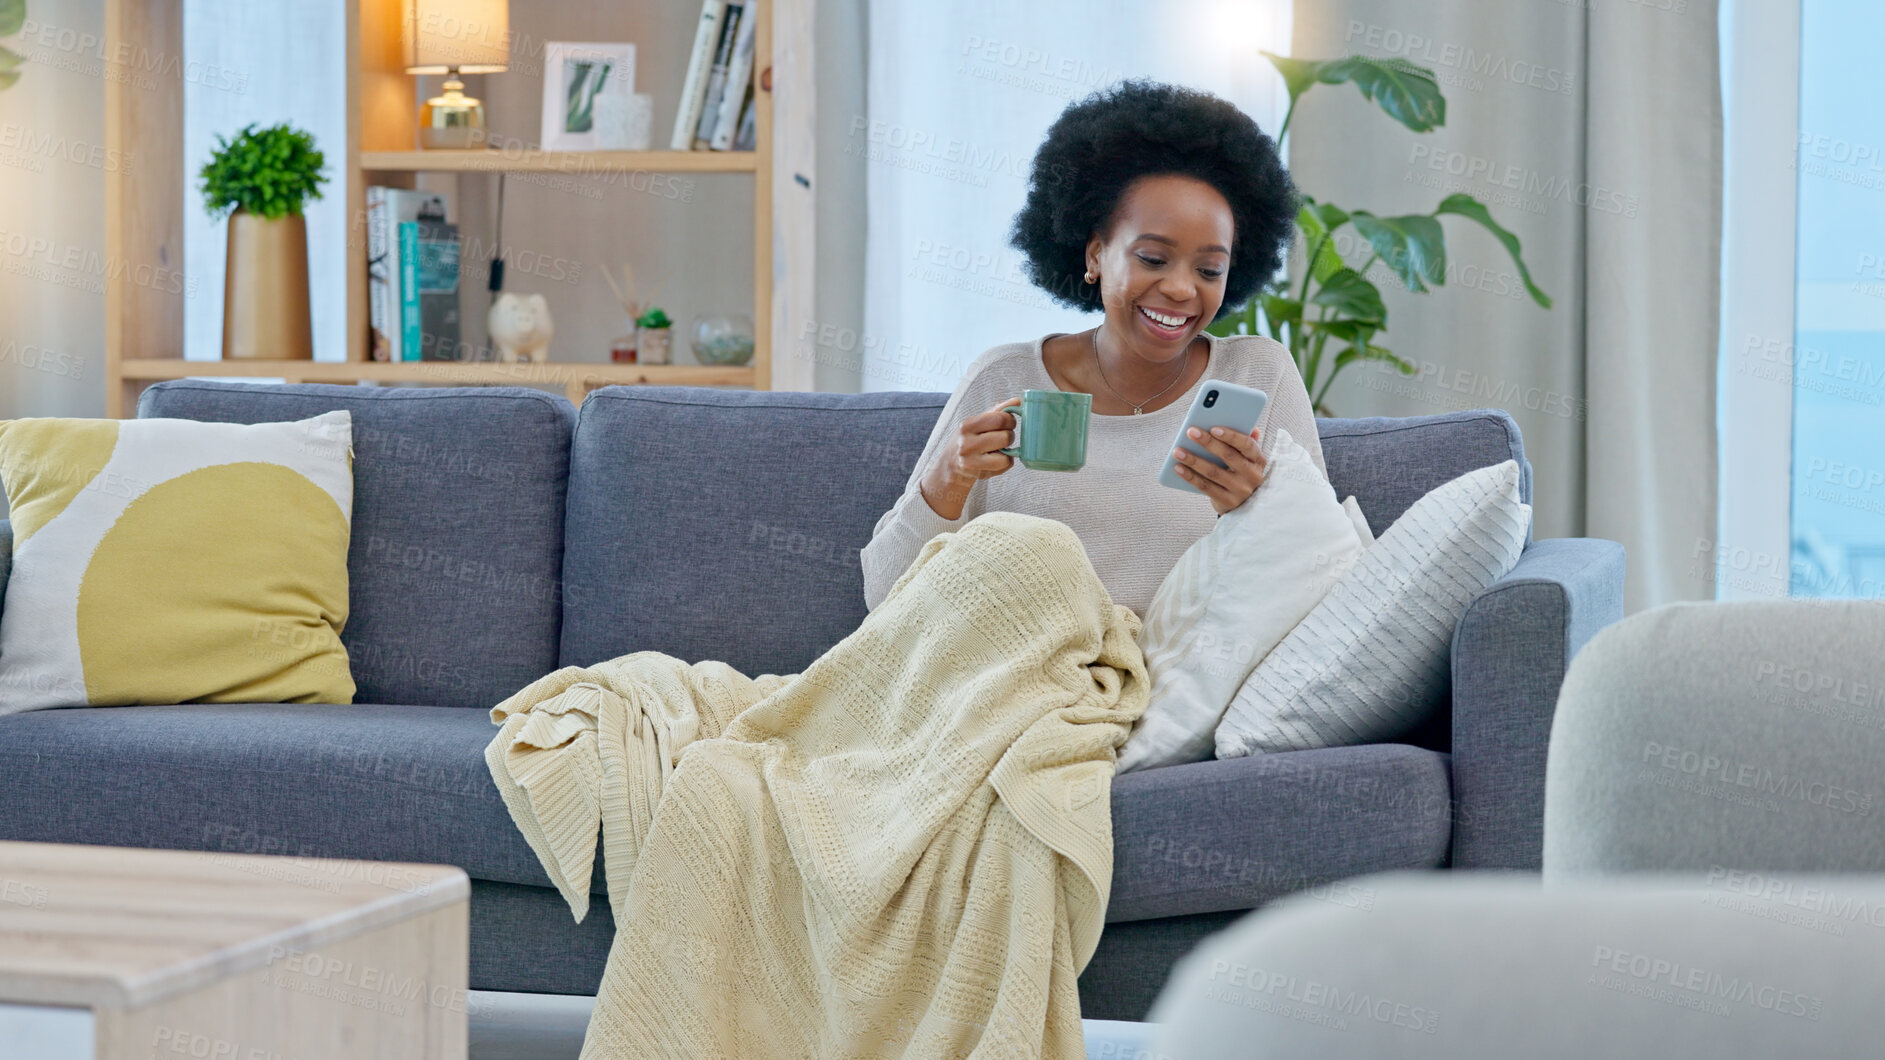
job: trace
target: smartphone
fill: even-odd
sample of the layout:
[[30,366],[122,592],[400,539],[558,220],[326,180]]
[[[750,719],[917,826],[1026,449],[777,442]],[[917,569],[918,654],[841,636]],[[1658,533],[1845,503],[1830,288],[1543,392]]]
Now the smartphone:
[[[1254,430],[1267,404],[1268,396],[1262,390],[1214,380],[1205,380],[1194,400],[1171,448],[1182,448],[1222,468],[1226,464],[1188,436],[1188,430],[1194,426],[1207,433],[1214,427],[1221,427],[1248,435]],[[1158,481],[1167,487],[1199,493],[1203,492],[1179,475],[1177,459],[1169,450]]]

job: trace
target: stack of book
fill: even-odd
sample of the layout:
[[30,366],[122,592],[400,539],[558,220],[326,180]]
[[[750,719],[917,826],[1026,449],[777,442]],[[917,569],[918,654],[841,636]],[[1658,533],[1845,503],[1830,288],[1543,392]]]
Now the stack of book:
[[372,358],[377,361],[461,361],[458,299],[459,243],[457,228],[447,220],[447,198],[443,194],[402,188],[373,186],[366,188],[369,297]]
[[758,0],[704,0],[670,145],[670,150],[754,150],[756,145],[754,110],[755,42]]

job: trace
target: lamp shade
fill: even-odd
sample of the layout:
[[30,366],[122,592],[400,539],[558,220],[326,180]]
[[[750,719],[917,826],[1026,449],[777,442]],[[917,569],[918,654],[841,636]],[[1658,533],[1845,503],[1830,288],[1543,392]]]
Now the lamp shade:
[[454,68],[465,74],[503,72],[508,65],[508,0],[407,0],[402,39],[407,74],[443,74]]

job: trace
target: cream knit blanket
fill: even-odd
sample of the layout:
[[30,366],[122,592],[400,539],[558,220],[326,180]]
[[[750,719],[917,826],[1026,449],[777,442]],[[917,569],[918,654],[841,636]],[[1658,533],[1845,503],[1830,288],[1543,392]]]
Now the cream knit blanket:
[[582,1056],[711,1058],[1084,1057],[1076,982],[1100,938],[1112,874],[1110,791],[1115,755],[1148,700],[1136,615],[1110,601],[1073,532],[1057,521],[994,512],[930,541],[861,627],[798,675],[749,678],[716,661],[690,665],[651,651],[546,676],[492,710],[501,728],[486,757],[513,818],[579,920],[586,914],[598,831],[617,930]]

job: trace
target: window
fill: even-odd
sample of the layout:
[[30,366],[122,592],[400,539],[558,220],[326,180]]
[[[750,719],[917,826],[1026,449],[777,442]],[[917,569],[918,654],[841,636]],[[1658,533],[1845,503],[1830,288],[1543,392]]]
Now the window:
[[236,0],[184,0],[183,135],[186,197],[183,214],[185,259],[200,296],[186,299],[184,342],[188,359],[219,360],[221,352],[226,225],[202,209],[196,175],[215,149],[218,136],[229,137],[251,122],[266,126],[287,122],[312,133],[327,162],[323,198],[306,206],[314,351],[316,360],[345,360],[347,218],[345,214],[346,136],[345,7],[316,0],[278,0],[260,4]]
[[1724,0],[1720,9],[1725,152],[1718,436],[1720,440],[1720,539],[1712,548],[1719,598],[1813,597],[1885,598],[1885,116],[1868,91],[1875,42],[1885,33],[1885,7],[1872,0]]
[[1801,0],[1800,11],[1799,125],[1793,386],[1791,517],[1791,592],[1798,597],[1885,597],[1885,115],[1869,86],[1879,40],[1885,40],[1885,7],[1874,0]]

